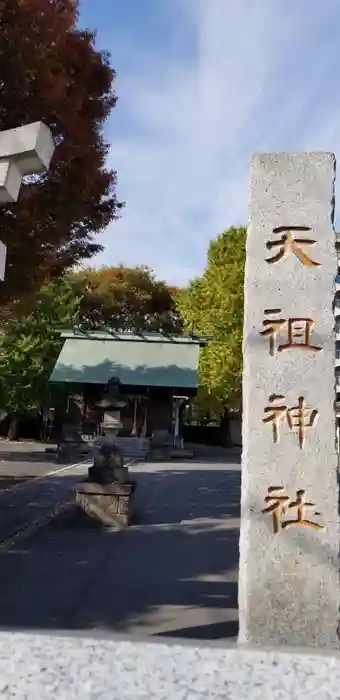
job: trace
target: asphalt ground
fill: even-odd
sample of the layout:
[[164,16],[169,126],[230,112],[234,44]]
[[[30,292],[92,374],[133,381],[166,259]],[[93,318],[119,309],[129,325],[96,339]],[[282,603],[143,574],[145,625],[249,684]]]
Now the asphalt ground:
[[65,462],[61,463],[57,456],[51,453],[47,454],[46,449],[47,445],[43,443],[27,442],[11,442],[0,440],[0,492],[19,485],[36,478],[40,478],[61,470],[67,466],[72,462]]
[[13,541],[35,532],[37,528],[47,524],[49,520],[66,507],[69,502],[74,500],[73,485],[85,474],[88,463],[82,464],[60,463],[55,455],[45,453],[46,445],[37,443],[17,442],[12,443],[0,441],[0,551],[10,546]]
[[[240,465],[237,453],[232,452],[220,458],[190,460],[186,462],[141,463],[129,469],[138,483],[136,494],[138,516],[136,524],[122,532],[106,532],[96,528],[71,505],[50,522],[26,539],[15,541],[0,554],[0,571],[2,594],[0,598],[0,627],[8,629],[91,630],[194,639],[235,639],[237,635],[237,593],[240,481]],[[63,499],[70,495],[78,474],[71,470],[50,478],[61,482],[54,491],[64,490]],[[79,474],[85,467],[77,467]]]

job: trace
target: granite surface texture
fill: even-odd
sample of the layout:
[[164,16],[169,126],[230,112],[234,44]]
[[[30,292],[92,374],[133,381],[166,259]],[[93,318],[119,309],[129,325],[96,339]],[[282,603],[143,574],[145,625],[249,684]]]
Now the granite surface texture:
[[[335,165],[334,155],[327,153],[294,153],[290,154],[259,154],[254,156],[251,169],[250,202],[250,220],[246,248],[243,397],[243,441],[239,588],[240,642],[326,648],[338,647],[339,576],[338,465],[335,441],[335,347],[333,303],[337,265],[333,224]],[[314,528],[305,523],[298,526],[281,526],[284,521],[299,519],[299,510],[292,505],[299,497],[298,490],[313,506],[305,509],[301,518],[315,524]],[[274,517],[262,511],[274,504],[277,496],[290,499],[286,512],[278,513],[279,531],[274,534]],[[261,335],[270,325],[269,321],[278,322],[271,346],[270,334]],[[289,319],[294,319],[292,347],[285,347],[289,342]],[[292,238],[286,245],[276,245],[289,231]],[[312,321],[308,343],[306,339],[306,321]],[[268,493],[269,487],[283,487],[281,492]],[[272,231],[276,227],[286,227],[286,231]],[[278,435],[274,436],[274,417]],[[311,229],[294,230],[293,226]]]
[[259,649],[222,648],[212,645],[208,647],[183,644],[125,640],[110,638],[52,636],[1,632],[0,637],[0,697],[39,700],[50,698],[64,700],[114,698],[121,700],[228,700],[241,700],[247,698],[254,700],[297,700],[327,700],[340,698],[340,658],[338,654],[328,655]]

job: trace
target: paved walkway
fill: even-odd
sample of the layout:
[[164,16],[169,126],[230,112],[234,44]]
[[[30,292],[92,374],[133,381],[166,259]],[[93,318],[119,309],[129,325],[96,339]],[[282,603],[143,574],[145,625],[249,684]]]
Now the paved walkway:
[[49,519],[53,513],[63,509],[67,504],[74,499],[73,488],[80,479],[85,477],[88,467],[82,464],[65,466],[53,475],[35,478],[4,490],[0,490],[0,553],[3,546],[7,547],[9,540],[17,536],[29,527],[33,529],[39,523]]
[[10,442],[0,439],[0,551],[10,538],[37,522],[44,521],[47,516],[72,497],[72,485],[87,472],[85,467],[76,467],[70,463],[62,463],[54,454],[46,454],[46,445],[42,443],[18,442]]
[[46,453],[47,443],[31,442],[10,442],[0,439],[0,496],[2,491],[15,487],[33,480],[59,471],[63,471],[66,465],[71,463],[74,459],[68,462],[61,462],[58,458],[56,454]]
[[234,453],[228,463],[186,462],[137,465],[135,471],[138,482],[139,523],[121,533],[105,533],[92,529],[72,511],[66,516],[61,516],[33,537],[0,556],[1,595],[0,600],[0,627],[55,629],[107,629],[119,632],[166,635],[208,639],[232,638],[237,634],[237,587],[240,468]]

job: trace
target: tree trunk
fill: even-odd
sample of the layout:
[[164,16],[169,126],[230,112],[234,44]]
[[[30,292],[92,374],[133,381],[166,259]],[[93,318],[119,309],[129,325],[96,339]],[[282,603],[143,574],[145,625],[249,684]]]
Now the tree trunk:
[[11,416],[11,418],[10,423],[8,431],[8,440],[13,441],[17,440],[18,438],[18,418],[15,414]]

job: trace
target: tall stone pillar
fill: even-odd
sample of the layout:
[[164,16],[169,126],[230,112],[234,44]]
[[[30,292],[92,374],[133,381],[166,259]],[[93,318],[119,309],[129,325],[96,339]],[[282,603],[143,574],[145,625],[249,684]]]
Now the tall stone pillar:
[[339,578],[339,496],[335,414],[335,345],[333,304],[337,264],[333,226],[334,204],[335,158],[330,153],[255,154],[251,165],[250,218],[246,247],[243,400],[243,444],[239,590],[240,642],[338,648]]

